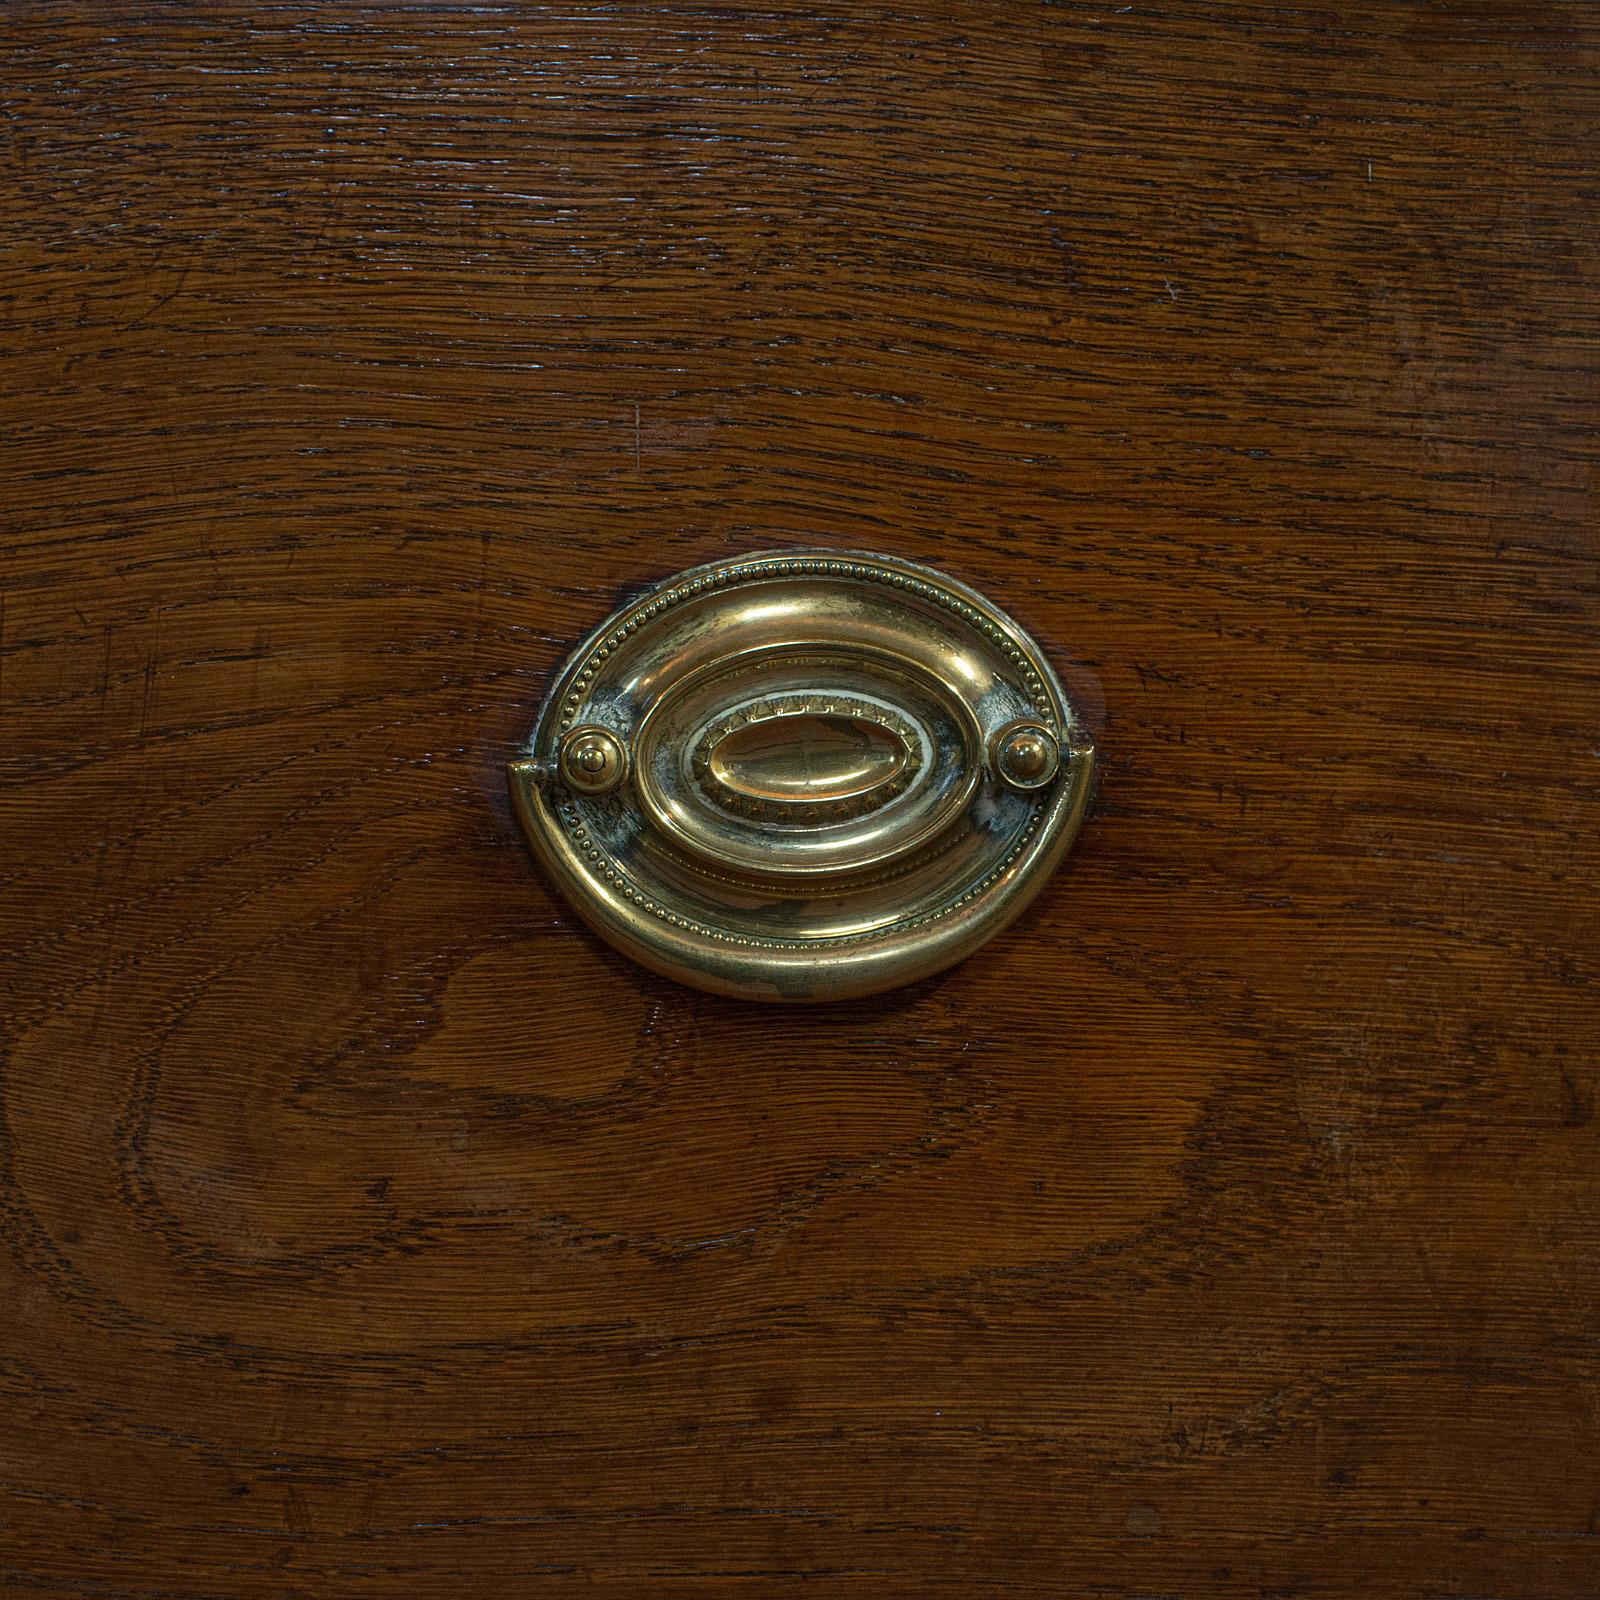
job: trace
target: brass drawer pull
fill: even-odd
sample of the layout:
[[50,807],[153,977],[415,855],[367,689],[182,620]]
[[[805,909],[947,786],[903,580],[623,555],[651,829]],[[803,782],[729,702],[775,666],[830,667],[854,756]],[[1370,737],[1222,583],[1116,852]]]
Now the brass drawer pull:
[[800,551],[721,561],[668,579],[611,617],[567,661],[542,709],[525,757],[509,766],[513,800],[539,860],[587,922],[620,949],[656,970],[714,992],[754,998],[819,1000],[878,991],[956,963],[1023,910],[1065,854],[1085,814],[1094,759],[1092,743],[1038,646],[1011,620],[967,587],[913,563],[870,554]]

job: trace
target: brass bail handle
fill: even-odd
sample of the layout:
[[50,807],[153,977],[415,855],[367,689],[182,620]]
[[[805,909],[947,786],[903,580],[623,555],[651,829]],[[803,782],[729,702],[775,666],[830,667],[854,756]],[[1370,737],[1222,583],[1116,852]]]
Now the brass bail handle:
[[587,921],[616,946],[652,968],[711,991],[750,998],[819,1000],[881,990],[950,966],[1000,930],[1042,887],[1080,827],[1092,784],[1094,745],[1041,650],[1015,623],[969,588],[919,565],[883,556],[800,551],[722,561],[669,579],[607,620],[569,659],[539,715],[526,754],[509,768],[515,805],[541,864]]

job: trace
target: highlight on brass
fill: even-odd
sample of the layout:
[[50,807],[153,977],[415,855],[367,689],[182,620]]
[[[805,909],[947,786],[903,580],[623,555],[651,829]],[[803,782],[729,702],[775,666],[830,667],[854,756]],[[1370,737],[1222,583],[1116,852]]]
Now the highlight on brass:
[[794,551],[723,561],[671,577],[608,619],[568,660],[541,710],[524,756],[509,766],[513,801],[540,863],[580,914],[619,949],[656,970],[713,992],[759,999],[823,1000],[884,990],[953,965],[1002,929],[1038,892],[1072,843],[1091,793],[1093,743],[1037,645],[1010,619],[967,586],[905,560],[853,552]]

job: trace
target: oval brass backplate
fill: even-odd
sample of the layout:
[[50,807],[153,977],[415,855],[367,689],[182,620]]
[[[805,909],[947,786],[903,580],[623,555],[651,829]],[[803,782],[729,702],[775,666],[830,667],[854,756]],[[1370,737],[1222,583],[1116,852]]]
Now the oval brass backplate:
[[566,662],[540,714],[525,756],[509,767],[513,801],[540,861],[585,919],[616,946],[653,969],[714,992],[763,999],[822,1000],[883,990],[952,965],[995,934],[1030,901],[1065,854],[1083,818],[1093,776],[1093,744],[1036,643],[973,590],[909,561],[851,552],[794,551],[721,561],[668,579],[608,619]]

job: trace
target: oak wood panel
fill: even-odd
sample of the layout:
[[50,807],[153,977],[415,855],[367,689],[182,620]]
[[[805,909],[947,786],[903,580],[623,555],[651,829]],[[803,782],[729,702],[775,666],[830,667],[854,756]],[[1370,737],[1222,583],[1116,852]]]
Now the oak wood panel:
[[[5,590],[0,618],[0,1306],[0,1587],[16,1596],[999,1595],[1586,1598],[1597,1593],[1597,959],[1596,183],[1600,17],[1581,3],[681,4],[13,4],[0,11]],[[881,547],[976,582],[1049,643],[1102,732],[1104,793],[1066,871],[1021,925],[956,972],[892,996],[796,1013],[709,1000],[637,971],[585,934],[537,878],[509,813],[501,775],[563,650],[633,588],[698,559],[795,543]]]

